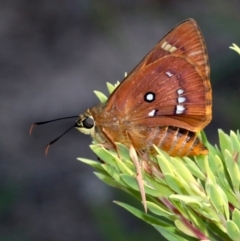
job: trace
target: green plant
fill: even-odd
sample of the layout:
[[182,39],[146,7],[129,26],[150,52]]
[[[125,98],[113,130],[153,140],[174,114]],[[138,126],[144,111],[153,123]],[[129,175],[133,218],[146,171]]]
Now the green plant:
[[[192,158],[186,157],[181,158],[177,157],[171,157],[167,154],[156,147],[157,155],[150,158],[150,162],[145,163],[140,160],[142,169],[142,178],[146,199],[147,213],[122,202],[115,202],[139,218],[148,223],[158,230],[166,239],[173,241],[187,240],[236,241],[240,241],[240,154],[240,133],[231,131],[229,136],[221,130],[219,130],[219,140],[220,148],[211,145],[202,131],[200,134],[202,140],[209,150],[209,155],[205,156],[197,156]],[[140,195],[138,182],[136,180],[137,175],[136,168],[130,156],[129,151],[125,146],[120,143],[116,143],[120,154],[120,159],[115,150],[108,150],[94,141],[90,147],[93,151],[104,163],[83,158],[79,158],[79,160],[93,167],[96,171],[96,176],[108,185],[122,189],[142,201],[142,196]],[[103,103],[108,98],[99,92],[95,92]],[[107,84],[110,94],[115,87],[109,83]]]
[[239,54],[240,54],[240,49],[237,45],[233,43],[232,46],[228,47],[231,49],[235,51]]

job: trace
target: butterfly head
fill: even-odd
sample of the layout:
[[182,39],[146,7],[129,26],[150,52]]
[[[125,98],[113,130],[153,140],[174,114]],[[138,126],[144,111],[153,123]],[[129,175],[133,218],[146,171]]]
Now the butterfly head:
[[86,114],[81,114],[77,120],[75,125],[76,129],[85,134],[89,135],[94,136],[95,130],[95,123],[94,118],[88,113],[84,113]]

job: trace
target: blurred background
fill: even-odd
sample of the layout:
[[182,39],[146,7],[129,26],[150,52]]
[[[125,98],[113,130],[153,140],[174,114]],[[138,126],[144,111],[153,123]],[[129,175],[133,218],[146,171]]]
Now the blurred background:
[[89,107],[99,103],[92,90],[100,90],[107,94],[106,81],[113,83],[122,79],[125,71],[130,72],[152,47],[173,27],[180,22],[191,17],[197,21],[204,35],[208,49],[211,67],[211,80],[213,91],[213,120],[206,130],[207,135],[212,144],[217,144],[217,129],[221,128],[228,133],[239,128],[240,114],[239,110],[240,96],[240,56],[228,47],[233,43],[240,45],[240,1],[236,0],[203,1],[151,0],[123,0],[119,1],[95,0],[41,0],[37,1],[25,0],[0,1],[0,109],[1,113],[0,124],[1,139],[0,150],[0,241],[31,241],[96,240],[100,241],[117,240],[159,240],[159,235],[154,229],[135,218],[112,202],[118,200],[135,205],[136,200],[121,192],[105,185],[98,180],[90,167],[76,160],[77,157],[96,159],[89,149],[91,138],[73,130],[51,147],[47,158],[44,154],[45,145],[74,124],[75,119],[53,123],[35,128],[31,137],[28,133],[30,125],[34,122],[79,114]]

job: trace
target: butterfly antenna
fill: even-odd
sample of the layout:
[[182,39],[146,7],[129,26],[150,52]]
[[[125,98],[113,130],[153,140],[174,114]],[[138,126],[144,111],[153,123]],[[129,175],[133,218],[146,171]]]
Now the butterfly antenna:
[[41,125],[46,124],[52,122],[59,121],[60,120],[73,118],[77,118],[80,116],[71,116],[69,117],[58,118],[56,119],[40,122],[37,122],[32,124],[29,131],[29,135],[31,135],[34,127],[37,125]]
[[56,142],[57,141],[68,132],[77,125],[75,124],[72,126],[59,136],[50,142],[49,143],[46,147],[45,151],[45,155],[47,156],[50,146]]

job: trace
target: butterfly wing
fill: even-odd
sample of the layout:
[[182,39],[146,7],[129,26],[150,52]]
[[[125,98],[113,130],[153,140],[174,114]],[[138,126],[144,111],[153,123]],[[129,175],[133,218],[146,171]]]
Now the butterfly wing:
[[187,129],[191,131],[198,131],[205,127],[211,120],[211,105],[212,101],[209,77],[209,67],[206,47],[201,33],[195,21],[190,18],[179,25],[169,32],[125,79],[109,98],[105,111],[113,111],[123,120],[153,127],[158,126],[174,126]]
[[193,19],[187,19],[175,27],[166,34],[158,43],[143,59],[133,70],[128,76],[129,78],[136,73],[141,69],[159,59],[167,55],[170,55],[174,53],[174,55],[185,56],[190,61],[197,65],[200,72],[209,78],[210,68],[209,70],[208,56],[205,42],[202,34],[195,20]]

